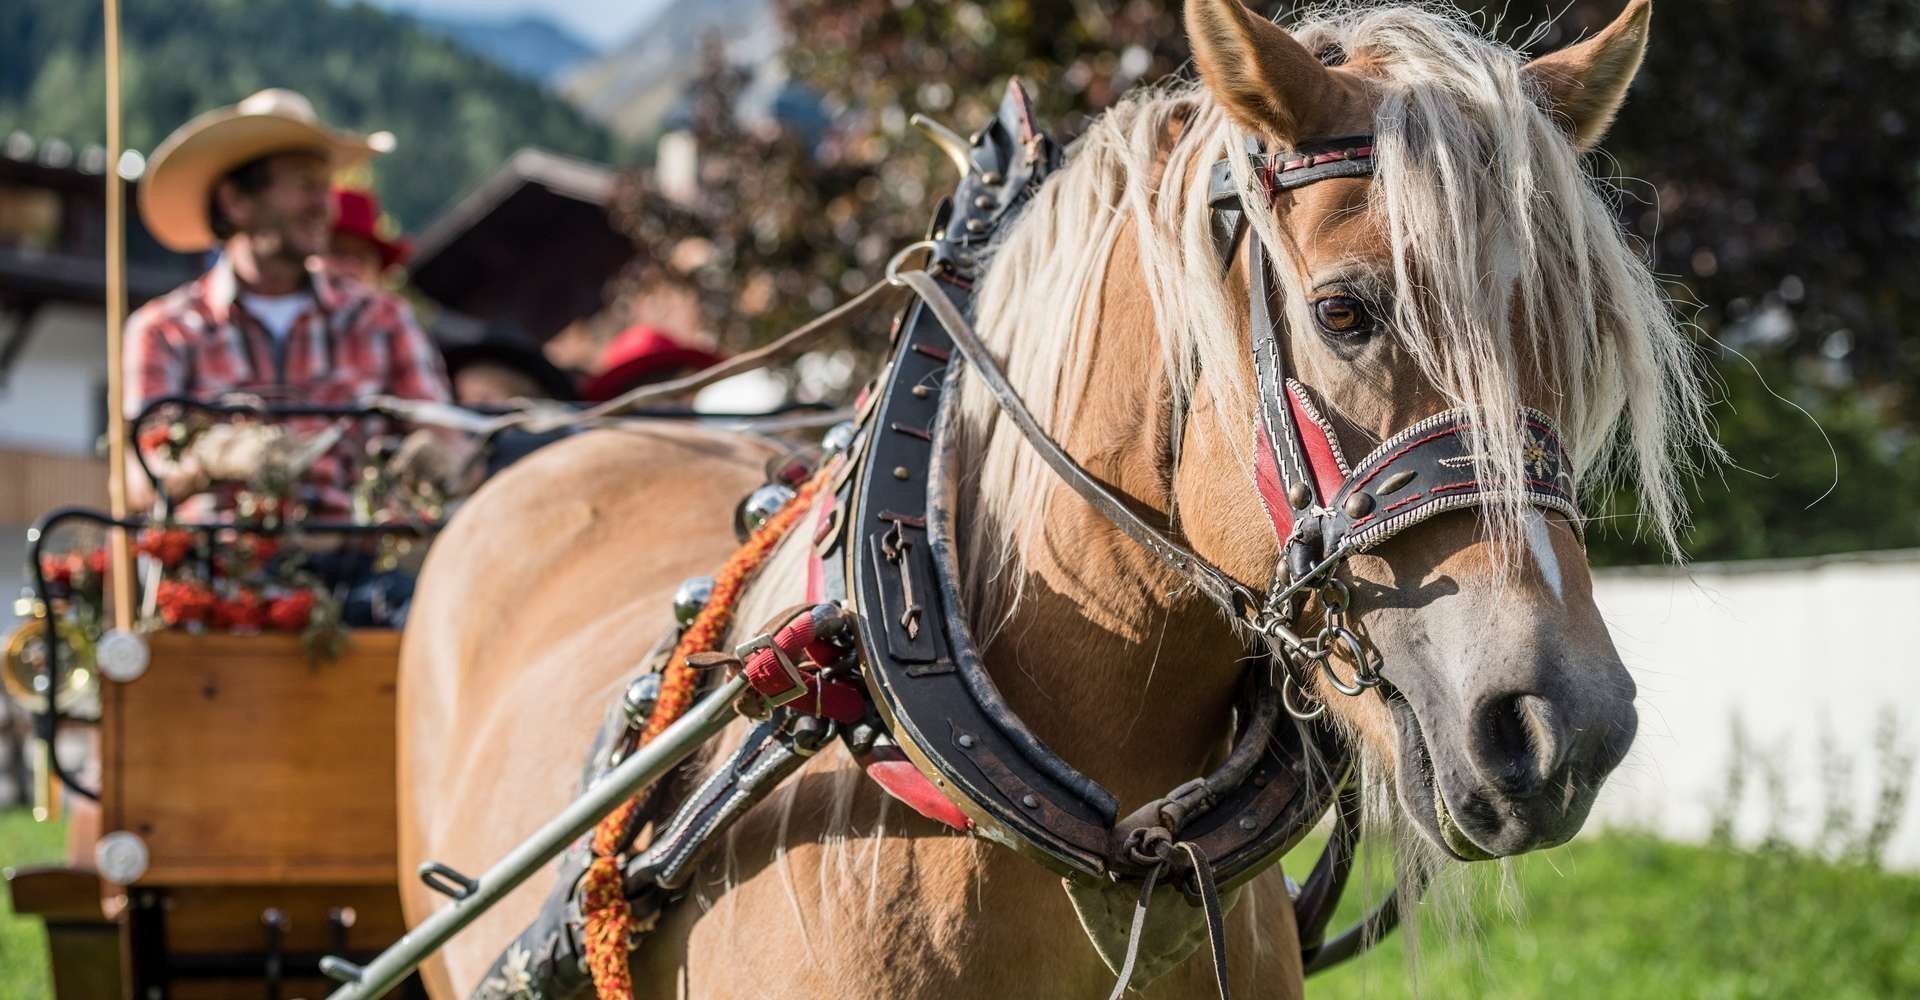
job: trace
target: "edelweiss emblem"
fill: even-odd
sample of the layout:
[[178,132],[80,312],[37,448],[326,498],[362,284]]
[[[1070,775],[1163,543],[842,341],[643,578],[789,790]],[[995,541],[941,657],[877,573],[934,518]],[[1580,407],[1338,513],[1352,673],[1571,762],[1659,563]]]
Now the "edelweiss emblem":
[[510,949],[498,976],[492,977],[484,981],[479,992],[487,1000],[538,1000],[538,994],[533,990],[530,968],[532,952],[523,945],[516,945]]
[[1537,439],[1530,439],[1523,447],[1522,456],[1526,471],[1529,477],[1536,480],[1548,480],[1553,472],[1549,454],[1545,446]]

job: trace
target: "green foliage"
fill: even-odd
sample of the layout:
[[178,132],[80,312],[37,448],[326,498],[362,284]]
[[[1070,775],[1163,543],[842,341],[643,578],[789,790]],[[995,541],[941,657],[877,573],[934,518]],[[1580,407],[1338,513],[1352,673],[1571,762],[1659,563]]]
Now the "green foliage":
[[[0,891],[0,996],[19,998],[52,996],[47,965],[47,940],[41,921],[36,918],[16,917],[12,914],[9,895]],[[65,823],[35,823],[26,810],[0,810],[0,868],[37,863],[57,862],[64,857]]]
[[[1620,217],[1700,328],[1700,358],[1725,391],[1714,415],[1731,464],[1705,473],[1692,492],[1697,526],[1685,543],[1692,559],[1730,559],[1920,545],[1920,285],[1905,274],[1920,257],[1920,170],[1920,5],[1908,0],[1858,0],[1838,6],[1793,0],[1695,0],[1657,4],[1647,61],[1594,169],[1616,178]],[[726,177],[777,166],[780,216],[793,225],[747,225],[756,201],[640,227],[649,242],[712,234],[720,249],[687,277],[709,287],[708,309],[732,346],[768,338],[876,276],[891,250],[920,235],[936,199],[955,183],[950,167],[905,124],[909,112],[926,111],[964,133],[984,123],[1010,74],[1023,75],[1056,136],[1067,139],[1125,89],[1182,69],[1187,56],[1178,3],[1061,1],[904,4],[886,0],[778,0],[792,36],[787,62],[838,111],[834,135],[809,157],[769,155],[781,139],[716,119],[701,137],[702,170]],[[1621,0],[1462,0],[1469,14],[1504,40],[1538,55],[1594,32],[1621,10]],[[1588,499],[1605,520],[1590,535],[1598,564],[1660,560],[1659,548],[1637,537],[1630,496]],[[772,305],[744,311],[719,288],[738,289],[749,275],[779,292]],[[818,242],[828,224],[838,242]]]
[[[622,153],[607,133],[535,85],[375,7],[318,0],[147,0],[122,5],[125,140],[130,147],[148,151],[180,122],[268,86],[290,87],[308,96],[325,119],[344,128],[393,131],[399,148],[377,162],[374,180],[389,210],[409,229],[425,224],[439,208],[498,168],[515,149],[530,144],[601,161]],[[58,0],[23,0],[0,5],[0,132],[19,130],[78,143],[104,141],[103,29],[99,5]]]
[[[1416,962],[1408,967],[1409,936],[1400,931],[1360,960],[1308,981],[1310,998],[1481,998],[1492,1000],[1562,996],[1596,1000],[1660,997],[1766,998],[1872,998],[1920,995],[1920,955],[1911,946],[1912,915],[1920,912],[1920,878],[1854,865],[1809,860],[1788,852],[1685,846],[1637,834],[1603,833],[1509,863],[1511,888],[1497,887],[1498,873],[1483,865],[1451,874],[1438,892],[1447,902],[1424,905]],[[1342,928],[1360,916],[1363,893],[1350,892],[1334,922]],[[1311,858],[1296,852],[1289,865],[1302,871]]]

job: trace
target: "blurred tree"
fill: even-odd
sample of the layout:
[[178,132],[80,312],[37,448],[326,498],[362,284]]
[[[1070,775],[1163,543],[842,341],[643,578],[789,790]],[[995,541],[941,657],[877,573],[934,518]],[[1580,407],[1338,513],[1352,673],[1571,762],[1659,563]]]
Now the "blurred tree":
[[[1648,60],[1595,168],[1619,180],[1620,215],[1700,327],[1702,351],[1724,386],[1718,430],[1734,464],[1699,481],[1690,555],[1703,560],[1920,545],[1920,319],[1920,284],[1906,275],[1920,256],[1920,4],[1912,0],[1694,0],[1658,4]],[[667,276],[712,287],[714,323],[733,346],[771,335],[876,276],[890,250],[915,237],[954,177],[930,144],[908,133],[908,113],[924,110],[965,133],[986,120],[1009,73],[1025,75],[1056,134],[1067,139],[1126,88],[1173,73],[1187,58],[1178,5],[1137,0],[1058,0],[916,3],[893,0],[775,0],[791,34],[787,66],[826,95],[836,128],[810,155],[740,123],[714,103],[698,126],[702,176],[718,185],[690,217],[639,229],[647,239],[686,240],[708,225],[730,249]],[[1621,0],[1467,0],[1468,12],[1501,39],[1539,54],[1599,28],[1619,12]],[[1657,557],[1621,519],[1593,535],[1596,560],[1620,562]],[[780,172],[778,202],[757,201],[747,178]],[[1626,511],[1619,498],[1598,498],[1597,507]]]
[[[129,147],[147,151],[188,118],[270,86],[291,87],[310,97],[323,117],[343,127],[394,132],[399,147],[377,163],[373,178],[389,210],[406,226],[420,227],[444,204],[497,169],[516,148],[529,144],[602,161],[619,153],[610,136],[555,96],[399,18],[364,4],[311,0],[145,0],[122,4],[125,135]],[[100,4],[70,0],[9,0],[0,6],[0,134],[16,130],[77,143],[104,141],[103,27]]]

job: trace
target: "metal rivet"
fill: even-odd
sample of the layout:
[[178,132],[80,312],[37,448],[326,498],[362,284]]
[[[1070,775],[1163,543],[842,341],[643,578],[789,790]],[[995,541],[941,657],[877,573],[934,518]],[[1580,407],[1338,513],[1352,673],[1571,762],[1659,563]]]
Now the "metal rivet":
[[1416,476],[1416,471],[1409,469],[1394,474],[1386,479],[1376,490],[1377,494],[1383,496],[1391,494],[1407,485]]
[[931,390],[928,386],[922,385],[914,385],[909,392],[916,398],[925,399],[931,394]]
[[971,218],[966,221],[965,226],[968,232],[976,234],[985,232],[988,227],[986,221],[978,218]]
[[1242,817],[1238,822],[1240,829],[1244,831],[1250,832],[1256,829],[1257,825],[1256,821],[1251,817]]
[[971,749],[975,744],[977,740],[970,734],[962,734],[957,737],[957,744],[963,748]]
[[990,210],[996,207],[996,203],[994,199],[987,195],[979,195],[974,199],[973,204],[975,208],[983,210]]
[[1003,175],[997,172],[989,171],[982,174],[981,179],[983,183],[992,186],[996,186],[1002,183],[1004,179]]
[[1372,496],[1364,492],[1355,492],[1349,496],[1345,504],[1345,511],[1349,518],[1357,519],[1367,516],[1374,508],[1374,500]]
[[1289,502],[1295,510],[1305,510],[1312,501],[1312,492],[1309,486],[1304,482],[1292,484],[1288,491]]
[[1040,799],[1035,795],[1030,793],[1023,796],[1020,801],[1023,806],[1030,809],[1037,809],[1040,804]]
[[1256,787],[1265,787],[1269,779],[1265,772],[1255,772],[1251,777],[1252,784]]
[[892,472],[895,479],[904,481],[909,479],[911,474],[909,470],[903,466],[896,466]]

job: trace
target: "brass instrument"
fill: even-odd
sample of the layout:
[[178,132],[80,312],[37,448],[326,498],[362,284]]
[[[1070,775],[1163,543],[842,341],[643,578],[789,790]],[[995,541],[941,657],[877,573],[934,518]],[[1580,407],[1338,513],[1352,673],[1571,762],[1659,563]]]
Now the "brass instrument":
[[[0,683],[9,698],[26,711],[37,714],[46,711],[48,704],[44,616],[35,615],[20,623],[7,638],[4,651],[4,663],[0,663]],[[85,639],[71,634],[68,625],[60,627],[62,641],[67,648],[59,689],[54,695],[53,705],[64,715],[89,714],[84,710],[92,704],[97,682]]]

